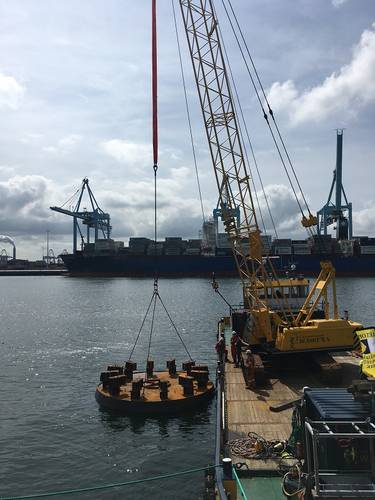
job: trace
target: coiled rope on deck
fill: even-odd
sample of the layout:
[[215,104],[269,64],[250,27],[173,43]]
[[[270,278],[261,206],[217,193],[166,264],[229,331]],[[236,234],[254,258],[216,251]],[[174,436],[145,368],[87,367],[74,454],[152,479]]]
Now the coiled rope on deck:
[[268,441],[263,437],[254,432],[249,432],[247,438],[242,438],[234,440],[229,443],[229,447],[232,455],[250,459],[280,458],[286,450],[287,446],[284,442],[276,440],[272,441]]
[[211,465],[204,467],[197,468],[160,475],[147,478],[117,483],[113,483],[88,487],[62,490],[53,492],[38,493],[18,496],[9,496],[5,497],[1,496],[0,500],[24,500],[37,498],[58,496],[81,493],[89,492],[108,489],[138,484],[148,482],[176,477],[217,468],[222,466],[220,465]]
[[[285,496],[290,497],[298,496],[299,498],[303,499],[306,491],[306,482],[308,478],[308,474],[302,472],[301,468],[299,464],[295,464],[284,476],[282,482],[282,490]],[[287,486],[287,482],[289,478],[294,479],[298,478],[298,481],[296,489],[290,492],[290,486],[291,485]]]

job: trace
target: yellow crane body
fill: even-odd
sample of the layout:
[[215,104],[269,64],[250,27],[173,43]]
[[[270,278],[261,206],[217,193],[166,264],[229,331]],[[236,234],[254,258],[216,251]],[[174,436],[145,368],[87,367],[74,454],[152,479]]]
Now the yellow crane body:
[[357,328],[362,328],[361,324],[353,321],[342,319],[316,319],[308,322],[306,326],[287,327],[279,326],[276,337],[275,344],[275,348],[283,352],[304,351],[309,350],[336,350],[341,349],[345,350],[353,348],[354,332]]

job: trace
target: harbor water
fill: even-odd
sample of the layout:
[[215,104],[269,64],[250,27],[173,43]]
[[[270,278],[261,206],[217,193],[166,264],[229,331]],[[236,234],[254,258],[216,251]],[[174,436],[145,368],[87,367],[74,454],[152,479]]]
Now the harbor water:
[[[94,399],[95,386],[101,372],[108,363],[126,361],[153,293],[152,280],[123,278],[11,277],[1,277],[0,311],[1,317],[0,362],[1,401],[0,422],[0,496],[14,496],[124,482],[206,466],[213,463],[215,411],[213,402],[197,413],[180,417],[129,417],[110,414],[100,409]],[[217,320],[229,310],[206,279],[160,279],[160,294],[193,358],[200,362],[208,362],[213,376],[216,361],[214,348]],[[201,499],[203,492],[203,471],[194,474],[124,487],[74,495],[68,498],[123,499]],[[373,305],[375,297],[375,278],[343,278],[337,280],[340,315],[346,308],[351,319],[362,321],[366,325],[375,324]],[[166,359],[174,356],[178,364],[187,359],[187,355],[163,311],[159,307],[151,349],[156,368],[164,368]],[[241,289],[237,279],[227,279],[220,282],[220,290],[230,303],[238,304],[241,300]],[[143,369],[149,340],[150,322],[147,321],[134,357]]]

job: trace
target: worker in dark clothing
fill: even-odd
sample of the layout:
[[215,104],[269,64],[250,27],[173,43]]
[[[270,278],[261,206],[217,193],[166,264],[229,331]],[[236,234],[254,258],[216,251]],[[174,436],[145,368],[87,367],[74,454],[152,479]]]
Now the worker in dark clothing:
[[245,375],[246,385],[247,389],[254,390],[255,390],[256,386],[255,377],[255,360],[251,350],[247,349],[246,354],[244,362]]
[[216,351],[219,357],[220,362],[222,363],[226,361],[226,350],[225,337],[223,333],[220,336],[220,338],[216,344]]
[[236,331],[232,331],[232,335],[230,340],[231,346],[231,354],[233,363],[235,364],[237,363],[236,358],[237,360],[236,349],[236,345],[238,337],[238,335]]
[[237,338],[235,344],[235,366],[238,368],[241,362],[242,347],[247,347],[250,345],[246,342],[237,334]]

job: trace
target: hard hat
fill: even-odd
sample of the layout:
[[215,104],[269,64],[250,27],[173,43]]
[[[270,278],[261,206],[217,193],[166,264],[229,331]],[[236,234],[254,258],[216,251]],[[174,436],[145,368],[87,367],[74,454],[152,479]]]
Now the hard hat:
[[246,354],[252,354],[252,352],[249,348],[247,351],[246,349]]
[[237,332],[233,330],[232,332],[232,336],[234,334],[237,334]]

